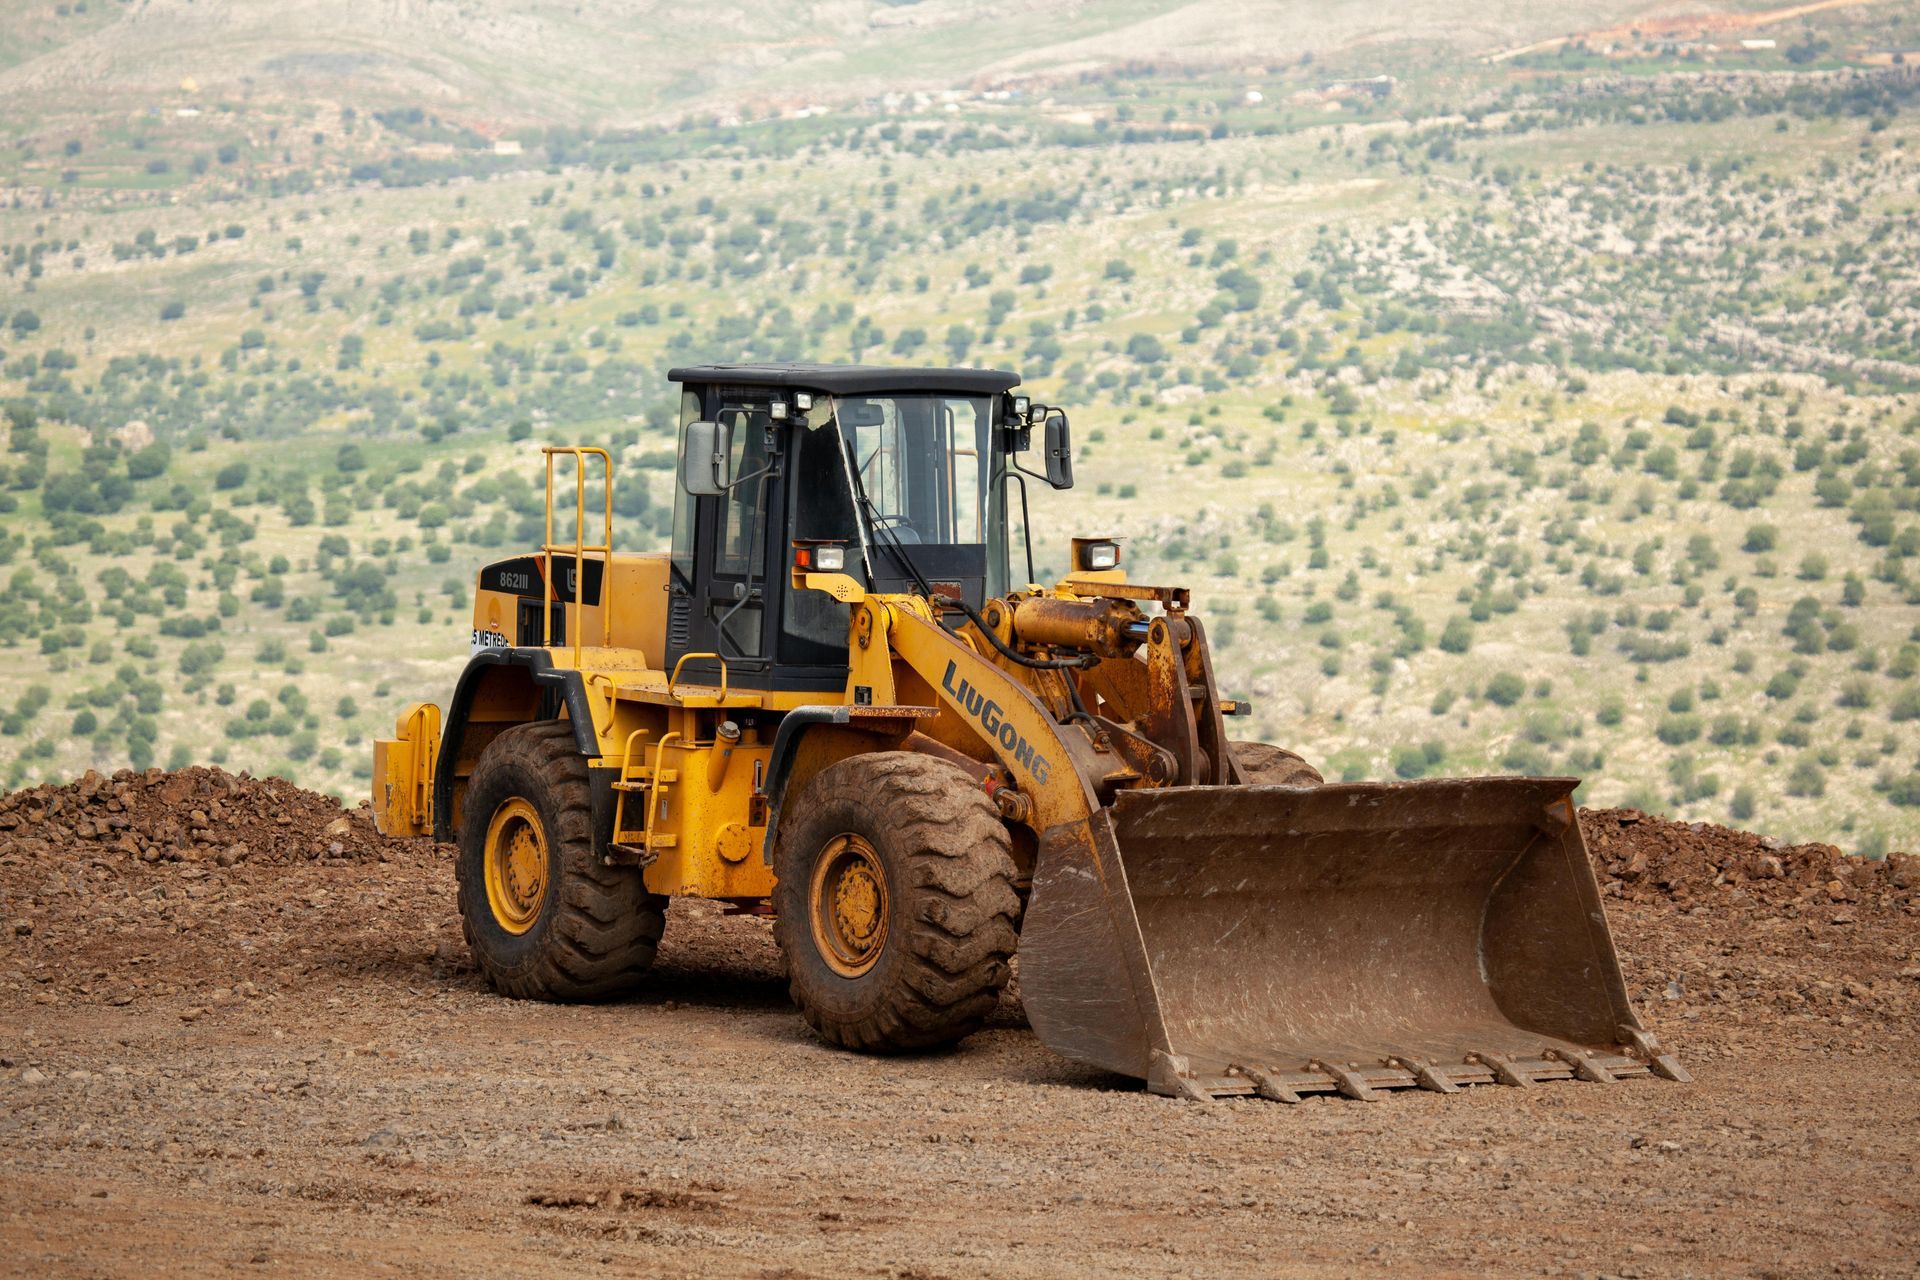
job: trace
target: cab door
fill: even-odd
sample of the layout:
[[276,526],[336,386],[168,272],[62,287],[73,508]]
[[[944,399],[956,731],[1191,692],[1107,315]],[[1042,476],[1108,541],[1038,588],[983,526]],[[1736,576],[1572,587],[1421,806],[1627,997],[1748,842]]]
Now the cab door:
[[[769,581],[769,568],[784,570],[784,559],[769,557],[770,540],[783,526],[782,445],[763,397],[710,394],[710,415],[730,428],[734,485],[725,495],[695,499],[678,496],[693,507],[676,520],[674,571],[670,578],[669,671],[683,654],[717,653],[725,660],[730,682],[762,687],[771,664],[773,612],[769,607],[780,585]],[[683,679],[706,682],[718,681],[719,665],[710,659],[692,659],[682,671]],[[691,555],[680,543],[690,538]]]

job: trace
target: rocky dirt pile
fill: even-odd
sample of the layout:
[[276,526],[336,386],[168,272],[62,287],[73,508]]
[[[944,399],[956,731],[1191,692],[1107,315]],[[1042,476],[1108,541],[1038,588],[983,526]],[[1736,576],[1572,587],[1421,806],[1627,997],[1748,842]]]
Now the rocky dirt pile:
[[[365,805],[351,809],[285,781],[198,768],[122,772],[0,796],[0,918],[21,969],[0,968],[0,990],[17,983],[43,1001],[118,999],[169,990],[218,990],[242,979],[294,988],[347,965],[392,964],[420,976],[472,979],[454,912],[450,850],[424,841],[388,840],[376,833]],[[1687,1018],[1711,1004],[1759,1017],[1806,1014],[1832,1020],[1908,1016],[1920,1005],[1920,859],[1902,853],[1871,863],[1824,844],[1790,845],[1708,824],[1675,823],[1633,810],[1587,810],[1580,819],[1636,1000],[1658,1019]],[[710,923],[694,903],[673,910],[672,947],[695,943],[704,965],[728,970],[769,955],[763,937],[701,932]]]
[[1708,823],[1676,823],[1632,809],[1590,809],[1581,811],[1582,831],[1598,878],[1607,896],[1634,902],[1671,901],[1678,905],[1715,898],[1776,908],[1804,905],[1858,904],[1894,908],[1920,903],[1920,857],[1898,852],[1879,862],[1853,857],[1828,844],[1786,845],[1777,840]]
[[225,867],[247,862],[342,861],[386,861],[390,844],[376,832],[365,807],[348,812],[330,797],[306,791],[283,779],[230,774],[218,768],[193,767],[181,770],[118,771],[109,778],[91,771],[70,785],[48,785],[0,796],[0,846],[21,854],[43,852],[60,861],[112,853],[148,862],[206,862]]
[[462,966],[446,850],[425,841],[389,841],[374,831],[367,808],[345,810],[334,800],[280,780],[196,767],[177,771],[124,772],[0,795],[0,994],[20,992],[38,1006],[174,1006],[186,1021],[243,999],[285,999],[362,972],[400,971],[419,979],[444,979]]
[[1920,1008],[1920,858],[1898,852],[1879,862],[1853,857],[1826,843],[1794,845],[1710,824],[1670,822],[1632,809],[1583,810],[1582,829],[1609,910],[1632,996],[1642,1011],[1696,1059],[1743,1026],[1768,1027],[1810,1022],[1824,1028],[1824,1050],[1862,1052],[1874,1027],[1909,1021]]
[[[407,847],[379,836],[364,805],[352,809],[282,779],[230,774],[215,766],[179,770],[118,771],[109,778],[91,771],[76,781],[0,795],[0,850],[19,855],[45,854],[60,862],[117,854],[148,863],[182,862],[218,865],[389,861]],[[1772,839],[1707,823],[1677,823],[1630,809],[1590,809],[1580,812],[1583,834],[1605,895],[1629,902],[1686,904],[1718,897],[1737,904],[1778,908],[1800,903],[1908,906],[1920,901],[1920,857],[1897,852],[1879,863],[1852,857],[1827,844],[1785,845]]]

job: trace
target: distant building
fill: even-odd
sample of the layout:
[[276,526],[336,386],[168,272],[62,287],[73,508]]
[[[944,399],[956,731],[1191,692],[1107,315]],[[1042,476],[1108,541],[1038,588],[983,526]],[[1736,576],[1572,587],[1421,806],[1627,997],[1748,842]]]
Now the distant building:
[[1751,51],[1770,50],[1777,47],[1777,40],[1768,38],[1749,38],[1740,40],[1740,44],[1743,49]]
[[1397,78],[1387,75],[1378,75],[1372,77],[1331,81],[1323,86],[1321,92],[1326,96],[1368,95],[1378,99],[1385,99],[1391,96],[1397,85]]

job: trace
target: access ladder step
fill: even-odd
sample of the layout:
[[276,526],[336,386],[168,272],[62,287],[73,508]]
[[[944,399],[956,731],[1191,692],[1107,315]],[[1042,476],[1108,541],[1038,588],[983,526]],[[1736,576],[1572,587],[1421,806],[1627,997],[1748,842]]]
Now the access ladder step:
[[656,862],[663,850],[673,847],[676,837],[663,835],[655,838],[649,844],[643,841],[610,841],[602,862],[611,865],[647,867]]
[[641,771],[629,777],[623,777],[613,782],[612,786],[614,790],[626,792],[644,792],[656,785],[669,786],[678,781],[678,770],[666,769],[654,771]]

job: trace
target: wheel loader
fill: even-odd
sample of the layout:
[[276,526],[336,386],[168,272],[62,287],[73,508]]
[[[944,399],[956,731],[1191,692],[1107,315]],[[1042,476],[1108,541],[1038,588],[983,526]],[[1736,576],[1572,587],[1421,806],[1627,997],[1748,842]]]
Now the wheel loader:
[[671,544],[663,553],[615,551],[612,457],[598,447],[547,447],[544,543],[478,571],[469,661],[445,705],[415,704],[375,748],[372,807],[383,832],[456,843],[459,908],[475,963],[497,990],[522,999],[597,1000],[631,988],[652,963],[672,898],[693,895],[771,917],[798,1011],[828,1044],[894,1054],[952,1044],[983,1026],[1014,969],[1032,1031],[1055,1052],[1181,1098],[1378,1098],[1386,1089],[1685,1076],[1631,1008],[1575,816],[1572,779],[1516,777],[1331,785],[1293,751],[1232,737],[1246,703],[1222,696],[1187,589],[1131,582],[1116,538],[1074,538],[1066,577],[1049,587],[1034,582],[1027,483],[1072,487],[1070,423],[998,370],[773,364],[678,367],[680,434]]

